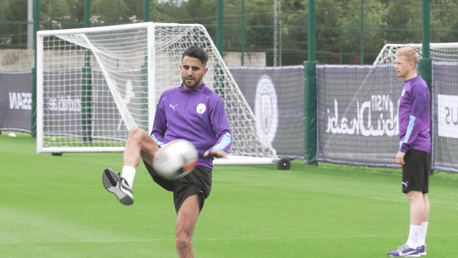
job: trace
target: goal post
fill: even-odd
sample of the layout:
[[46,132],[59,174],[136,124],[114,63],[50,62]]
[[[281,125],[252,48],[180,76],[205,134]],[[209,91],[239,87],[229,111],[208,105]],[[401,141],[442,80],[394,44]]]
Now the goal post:
[[[274,164],[279,160],[271,143],[265,144],[267,137],[257,133],[256,127],[261,126],[257,120],[204,26],[197,24],[147,23],[63,30],[41,31],[37,32],[37,152],[61,153],[66,152],[123,152],[129,129],[136,127],[151,133],[156,106],[162,93],[168,89],[177,87],[182,83],[179,68],[184,50],[195,44],[207,51],[209,58],[207,65],[209,71],[203,81],[209,88],[218,93],[223,101],[232,135],[233,145],[229,154],[232,160],[236,157],[244,157],[241,163],[240,159],[230,164],[255,164],[257,161],[247,161],[252,157],[264,164]],[[84,73],[90,71],[90,87],[82,88]],[[90,134],[84,141],[84,120],[90,119],[90,127],[85,128]],[[216,159],[215,164],[224,163]]]
[[[458,42],[452,42],[448,43],[430,43],[430,59],[436,61],[441,61],[456,62],[458,59]],[[422,43],[413,44],[385,44],[373,64],[375,65],[380,64],[395,64],[395,55],[398,50],[404,47],[411,47],[416,50],[420,57],[424,56],[423,55],[422,48]]]

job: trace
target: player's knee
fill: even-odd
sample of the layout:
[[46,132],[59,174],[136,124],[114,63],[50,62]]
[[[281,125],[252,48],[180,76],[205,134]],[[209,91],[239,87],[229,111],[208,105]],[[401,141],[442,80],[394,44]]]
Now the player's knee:
[[185,252],[192,249],[192,241],[191,237],[184,233],[182,234],[178,234],[176,237],[175,245],[178,252]]
[[142,129],[138,128],[131,128],[130,130],[129,128],[128,138],[132,140],[141,140],[141,139],[143,136],[144,131]]
[[409,201],[412,202],[423,201],[423,196],[421,192],[415,191],[409,191],[407,196],[408,196]]
[[140,134],[141,131],[143,131],[139,128],[132,128],[130,129],[129,130],[128,136],[129,135],[134,136]]

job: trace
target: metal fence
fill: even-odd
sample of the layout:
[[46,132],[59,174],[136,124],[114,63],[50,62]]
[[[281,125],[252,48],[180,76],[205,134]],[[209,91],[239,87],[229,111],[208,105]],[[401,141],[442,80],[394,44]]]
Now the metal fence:
[[[143,0],[113,0],[107,6],[106,1],[96,0],[92,1],[36,0],[0,0],[0,48],[10,48],[23,49],[27,47],[27,28],[31,21],[27,21],[27,13],[23,10],[21,15],[13,16],[13,11],[19,8],[24,9],[28,1],[33,1],[35,6],[39,6],[39,30],[61,29],[131,23],[146,21],[186,23],[199,23],[204,24],[215,42],[223,41],[222,50],[233,52],[266,52],[266,66],[287,65],[299,65],[308,58],[308,1],[293,2],[277,0],[255,0],[251,1],[239,0],[223,3],[223,1],[197,0],[180,1],[174,0],[165,1]],[[385,43],[420,43],[422,39],[422,0],[353,0],[349,1],[319,0],[316,4],[316,60],[325,64],[371,64]],[[458,0],[430,2],[431,17],[430,42],[458,42],[458,20],[455,19],[458,8]],[[218,34],[218,24],[222,22],[223,32]],[[25,2],[22,6],[18,2]]]

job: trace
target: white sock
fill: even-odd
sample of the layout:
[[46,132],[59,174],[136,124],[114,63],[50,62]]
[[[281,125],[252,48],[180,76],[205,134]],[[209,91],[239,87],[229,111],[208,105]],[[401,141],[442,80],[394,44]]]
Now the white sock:
[[411,224],[410,226],[409,237],[406,244],[411,248],[417,248],[417,243],[419,236],[421,232],[421,225],[413,225]]
[[124,166],[122,170],[121,176],[126,179],[126,180],[130,187],[131,189],[133,186],[133,184],[136,172],[136,168],[135,168],[131,166]]
[[428,221],[423,221],[425,222],[422,222],[421,226],[421,230],[420,234],[418,238],[418,246],[420,246],[425,245],[425,241],[427,232],[428,225]]

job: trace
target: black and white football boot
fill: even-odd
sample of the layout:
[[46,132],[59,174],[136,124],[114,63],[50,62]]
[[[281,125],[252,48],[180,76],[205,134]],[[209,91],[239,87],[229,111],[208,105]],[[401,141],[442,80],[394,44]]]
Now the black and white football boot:
[[109,168],[105,168],[102,175],[103,184],[106,190],[114,194],[122,204],[127,205],[132,205],[134,201],[133,194],[129,185],[125,179],[111,169]]

